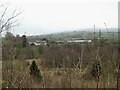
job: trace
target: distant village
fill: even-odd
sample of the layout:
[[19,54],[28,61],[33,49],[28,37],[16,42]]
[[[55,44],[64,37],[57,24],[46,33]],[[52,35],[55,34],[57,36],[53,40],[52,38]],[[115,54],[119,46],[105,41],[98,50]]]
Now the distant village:
[[48,40],[44,38],[44,39],[37,40],[33,42],[28,41],[30,42],[28,42],[30,46],[31,45],[37,45],[35,46],[45,45],[46,47],[47,44],[54,43],[60,45],[60,44],[71,43],[82,43],[80,44],[85,43],[91,43],[92,41],[93,40],[83,39],[77,39],[73,38],[70,40],[58,40],[53,42],[49,42]]

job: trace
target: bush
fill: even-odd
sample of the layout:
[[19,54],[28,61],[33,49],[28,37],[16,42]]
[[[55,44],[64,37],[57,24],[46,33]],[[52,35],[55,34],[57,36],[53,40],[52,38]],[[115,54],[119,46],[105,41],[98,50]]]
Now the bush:
[[98,79],[102,73],[101,68],[100,62],[99,61],[95,61],[93,64],[91,71],[91,74],[93,78]]
[[35,61],[33,61],[30,67],[30,75],[31,75],[40,80],[41,80],[42,77],[39,69],[38,68],[38,67]]

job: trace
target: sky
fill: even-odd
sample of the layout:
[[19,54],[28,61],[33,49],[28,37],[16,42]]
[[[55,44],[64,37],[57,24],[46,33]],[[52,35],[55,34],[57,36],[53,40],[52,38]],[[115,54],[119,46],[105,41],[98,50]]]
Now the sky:
[[95,24],[96,28],[105,28],[104,22],[105,23],[106,23],[109,29],[110,28],[117,28],[118,26],[118,1],[120,0],[1,0],[2,3],[5,2],[9,3],[9,11],[11,11],[15,9],[19,10],[19,8],[22,12],[22,14],[18,17],[20,24],[19,26],[12,28],[12,32],[16,34],[23,34],[26,32],[27,35],[36,35],[53,33],[67,31],[71,31],[80,30],[88,28],[93,28]]

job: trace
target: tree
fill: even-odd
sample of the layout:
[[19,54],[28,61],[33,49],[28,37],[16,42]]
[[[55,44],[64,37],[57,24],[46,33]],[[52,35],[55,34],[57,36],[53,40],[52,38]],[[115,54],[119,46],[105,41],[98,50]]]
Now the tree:
[[[3,51],[2,56],[3,60],[10,60],[14,58],[15,52],[15,38],[13,34],[9,32],[7,32],[5,36],[5,38],[3,42],[3,43],[2,47],[3,45],[2,51],[3,49],[2,53]],[[12,50],[12,54],[11,52]]]
[[39,69],[38,68],[38,67],[35,61],[33,61],[30,67],[30,75],[34,76],[34,77],[39,79],[39,81],[42,77]]
[[[19,21],[15,18],[17,17],[21,14],[20,10],[18,13],[16,9],[11,13],[11,16],[10,14],[8,15],[7,11],[8,13],[8,4],[1,4],[0,2],[0,40],[1,38],[0,43],[0,52],[1,50],[0,55],[0,60],[2,60],[1,56],[2,58],[2,49],[1,51],[2,47],[2,37],[1,33],[5,31],[9,31],[12,27],[17,26],[20,24],[16,22]],[[11,72],[10,75],[11,73],[10,78],[10,82],[9,83],[11,88],[12,86],[13,79],[12,81],[13,77],[13,62],[12,64],[13,61],[15,48],[13,48],[14,43],[13,45],[14,41],[13,43],[7,42],[8,44],[7,43],[7,48],[10,50],[6,52],[9,52],[11,54],[8,54],[9,58],[8,56],[8,60],[10,60],[11,64],[10,68],[11,66],[11,70],[10,70]],[[9,34],[11,37],[13,39],[12,35]],[[2,66],[1,64],[0,66]],[[8,74],[7,72],[6,74]],[[7,65],[7,62],[6,63]]]
[[38,50],[39,48],[39,54],[41,55],[43,52],[43,46],[39,46]]
[[99,88],[99,84],[98,86],[100,78],[100,77],[102,73],[101,68],[100,62],[98,60],[94,62],[92,66],[91,72],[91,76],[96,80],[97,84],[96,83],[97,90]]
[[26,47],[27,46],[27,42],[26,35],[23,35],[22,38],[22,47]]
[[[8,4],[1,4],[0,2],[0,50],[2,46],[2,37],[1,33],[5,31],[9,31],[12,27],[20,25],[18,24],[20,23],[16,23],[19,21],[15,18],[18,17],[21,13],[21,12],[16,10],[16,8],[11,14],[10,16],[10,14],[8,15],[7,11],[8,13]],[[8,35],[13,39],[14,38],[10,36],[13,36],[9,34],[11,33],[7,34]],[[1,55],[0,56],[2,56],[2,52],[0,52]],[[8,47],[11,47],[9,44]],[[1,57],[0,60],[2,60]],[[13,45],[12,43],[11,45]],[[9,43],[9,42],[8,41],[8,43]],[[9,59],[10,59],[10,58],[9,57]]]

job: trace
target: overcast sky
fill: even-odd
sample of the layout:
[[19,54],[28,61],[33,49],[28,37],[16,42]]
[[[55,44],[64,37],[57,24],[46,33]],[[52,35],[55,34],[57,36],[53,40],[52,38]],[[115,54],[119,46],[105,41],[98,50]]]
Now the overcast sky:
[[117,28],[118,24],[118,1],[120,0],[2,0],[3,2],[7,2],[9,3],[9,7],[11,10],[15,8],[19,9],[20,7],[23,12],[19,18],[21,23],[19,27],[14,28],[14,33],[24,34],[25,31],[27,35],[33,35],[38,34],[36,35],[42,34],[59,32],[64,31],[71,31],[88,28],[93,28],[94,24],[96,25],[96,28],[105,28],[104,22],[106,23],[109,28]]

